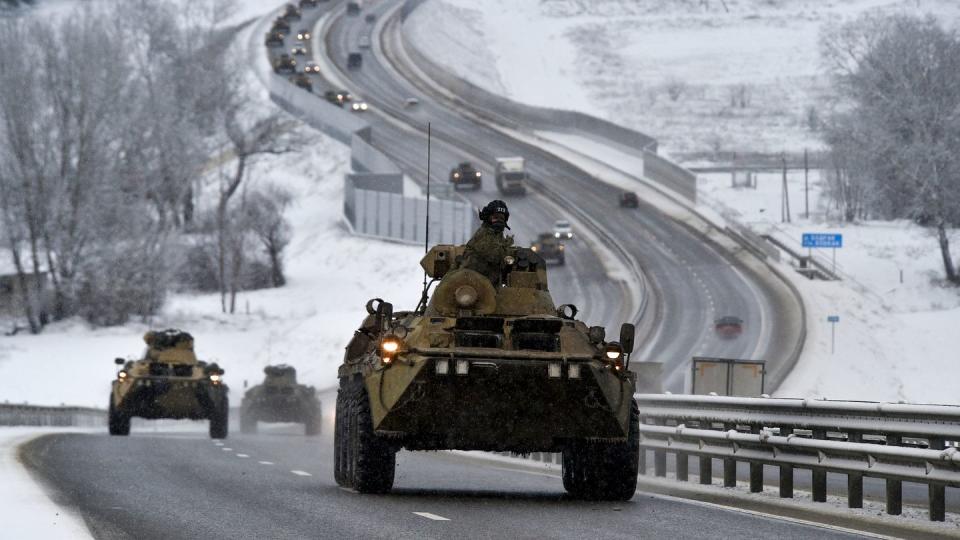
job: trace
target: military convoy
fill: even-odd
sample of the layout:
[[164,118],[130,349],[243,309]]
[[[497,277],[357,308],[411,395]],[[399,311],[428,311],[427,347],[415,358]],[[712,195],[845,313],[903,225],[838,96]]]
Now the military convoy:
[[241,403],[241,433],[256,433],[258,422],[283,422],[304,423],[306,436],[312,436],[320,433],[322,419],[320,402],[313,387],[297,383],[295,367],[282,364],[264,368],[265,378],[263,383],[247,390]]
[[634,338],[633,324],[622,324],[619,341],[607,341],[603,327],[590,327],[575,318],[577,311],[573,305],[555,306],[548,288],[544,259],[530,249],[514,246],[502,261],[500,278],[495,282],[469,268],[458,268],[464,246],[436,245],[420,262],[436,287],[431,298],[425,286],[420,304],[412,311],[394,311],[392,305],[377,298],[367,303],[367,316],[348,345],[338,373],[339,381],[334,439],[336,483],[363,493],[383,493],[393,488],[396,451],[446,449],[562,453],[563,486],[572,495],[584,499],[627,500],[635,493],[639,460],[639,411],[633,398],[638,377],[628,369]]
[[198,360],[194,351],[194,340],[190,334],[176,329],[162,331],[151,331],[143,335],[147,348],[142,359],[127,361],[119,357],[114,362],[122,367],[113,382],[108,407],[108,426],[110,435],[129,436],[132,417],[159,419],[163,418],[200,420],[209,419],[210,438],[221,439],[228,436],[228,388],[223,381],[224,370],[216,364]]

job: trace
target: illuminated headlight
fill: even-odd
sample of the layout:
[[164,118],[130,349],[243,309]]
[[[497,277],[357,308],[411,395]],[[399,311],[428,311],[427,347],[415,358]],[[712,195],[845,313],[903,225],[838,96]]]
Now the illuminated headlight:
[[580,364],[570,364],[568,367],[568,377],[571,379],[580,379]]
[[384,353],[391,355],[396,353],[399,349],[400,345],[399,341],[393,338],[386,338],[383,342],[381,347]]
[[447,375],[449,372],[449,361],[445,359],[438,359],[435,364],[435,368],[436,374],[441,375]]
[[469,361],[465,360],[456,360],[456,375],[467,375],[469,370]]
[[561,246],[560,244],[558,248],[561,252],[562,251],[565,249],[565,246],[561,244]]
[[453,175],[454,178],[459,178],[460,176],[459,172],[455,172]]
[[126,371],[121,370],[118,374],[118,379],[120,380],[124,380],[126,379],[128,375]]
[[481,172],[479,171],[477,171],[475,175],[475,176],[479,178],[480,176],[481,178]]
[[554,233],[555,238],[560,238],[561,236],[561,234],[559,233]]
[[368,109],[368,105],[366,103],[362,103],[360,106],[360,109],[364,111],[365,111]]
[[533,252],[537,252],[539,248],[536,246],[531,246],[531,249]]
[[210,381],[215,384],[219,384],[221,381],[221,375],[216,373],[214,373],[209,376]]
[[355,103],[353,105],[352,103],[351,109],[355,111],[359,110],[360,107],[359,104]]
[[623,369],[623,351],[621,345],[616,342],[612,342],[605,345],[604,354],[606,360],[612,364],[615,370],[619,371]]
[[548,363],[548,376],[551,378],[560,378],[562,372],[561,368],[561,364],[557,363]]

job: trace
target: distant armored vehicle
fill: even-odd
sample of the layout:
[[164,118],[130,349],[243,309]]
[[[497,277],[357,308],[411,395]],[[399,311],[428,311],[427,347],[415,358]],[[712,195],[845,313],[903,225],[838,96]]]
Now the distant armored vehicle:
[[241,404],[241,432],[246,433],[256,432],[258,422],[292,422],[305,424],[305,435],[312,436],[320,433],[322,419],[320,402],[313,387],[297,383],[295,367],[281,364],[264,368],[265,378],[264,382],[247,390]]
[[313,88],[312,82],[310,79],[310,77],[303,73],[290,77],[290,81],[294,83],[298,87],[304,89],[309,92],[312,92]]
[[549,264],[554,263],[560,265],[565,265],[565,247],[553,233],[541,233],[536,241],[532,244],[530,249],[535,252]]
[[280,17],[289,22],[294,20],[298,21],[302,18],[302,14],[299,8],[292,4],[287,4],[285,8],[285,13]]
[[296,60],[288,54],[284,53],[279,56],[274,62],[274,70],[278,73],[296,74]]
[[478,170],[469,162],[461,162],[456,167],[451,170],[449,177],[450,183],[457,189],[468,186],[472,189],[477,190],[481,189],[482,185],[482,173]]
[[499,191],[504,194],[511,194],[524,195],[526,192],[525,184],[528,176],[525,170],[524,159],[521,157],[496,158],[495,182]]
[[266,47],[282,47],[284,43],[284,33],[277,31],[271,31],[266,35],[265,42]]
[[365,493],[388,492],[393,486],[396,451],[453,449],[516,452],[562,452],[563,485],[570,494],[586,499],[627,500],[635,493],[639,460],[639,412],[634,398],[638,377],[628,369],[634,338],[634,325],[625,322],[620,331],[620,341],[606,341],[604,327],[589,327],[575,319],[577,309],[571,305],[555,307],[548,288],[544,260],[530,249],[513,247],[502,260],[500,277],[495,284],[486,276],[458,265],[464,246],[437,245],[420,261],[425,271],[438,285],[428,302],[426,290],[416,310],[395,312],[392,305],[377,298],[367,303],[367,315],[347,347],[338,373],[340,386],[337,398],[334,475],[338,484]]
[[349,16],[356,16],[361,12],[361,8],[359,2],[355,1],[351,1],[347,3],[346,10],[346,14]]
[[318,4],[318,0],[299,0],[299,6],[302,10],[303,8],[316,7]]
[[180,330],[171,329],[162,331],[149,331],[143,337],[148,347],[142,359],[133,361],[116,358],[116,364],[123,366],[112,383],[108,414],[109,431],[111,435],[129,435],[131,418],[136,417],[151,419],[169,418],[173,419],[210,420],[209,433],[212,438],[226,438],[228,430],[228,388],[223,382],[224,371],[216,364],[198,360],[193,349],[193,336]]
[[621,207],[632,208],[639,208],[639,200],[637,194],[634,192],[622,192],[619,198],[619,204]]
[[324,93],[325,99],[332,104],[342,107],[346,103],[352,101],[352,96],[348,92],[344,90],[338,91],[333,90],[329,90]]
[[275,19],[273,24],[272,31],[278,31],[286,35],[290,35],[291,29],[289,22],[282,18]]

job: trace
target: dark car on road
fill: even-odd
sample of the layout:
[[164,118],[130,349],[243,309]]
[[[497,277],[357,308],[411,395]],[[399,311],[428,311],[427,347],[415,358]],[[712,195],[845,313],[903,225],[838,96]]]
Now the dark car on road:
[[289,21],[295,20],[299,21],[302,16],[301,10],[292,4],[287,4],[284,14],[281,16],[284,20]]
[[285,35],[289,35],[291,28],[289,22],[282,18],[277,18],[274,22],[272,27],[272,31],[277,31],[282,33]]
[[341,107],[346,103],[352,100],[352,96],[348,92],[343,90],[339,91],[333,90],[329,90],[324,93],[324,98],[329,102],[340,107]]
[[359,15],[360,11],[361,11],[359,3],[355,1],[351,1],[347,3],[346,12],[347,16],[354,16]]
[[728,315],[719,318],[714,321],[714,328],[717,335],[724,339],[735,339],[741,335],[744,321],[740,318],[732,315]]
[[462,187],[469,187],[474,190],[479,190],[482,185],[482,173],[478,170],[469,162],[462,162],[450,171],[449,180],[456,190]]
[[283,47],[284,43],[284,33],[277,31],[272,31],[267,34],[265,40],[265,45],[268,47]]
[[360,69],[362,65],[363,58],[361,52],[349,52],[347,58],[347,69]]
[[619,198],[619,203],[620,207],[631,208],[638,208],[639,202],[637,194],[633,192],[622,192]]
[[318,0],[299,0],[299,6],[301,9],[311,7],[316,7],[318,4]]

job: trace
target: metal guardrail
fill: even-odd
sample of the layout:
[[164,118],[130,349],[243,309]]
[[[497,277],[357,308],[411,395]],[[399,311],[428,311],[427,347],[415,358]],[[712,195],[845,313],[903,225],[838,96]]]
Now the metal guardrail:
[[688,481],[690,456],[699,458],[700,484],[712,484],[712,459],[723,459],[723,486],[735,487],[737,461],[750,464],[750,492],[763,491],[763,465],[777,466],[780,470],[780,497],[793,498],[793,469],[811,469],[813,498],[817,502],[826,502],[826,472],[846,474],[849,508],[863,508],[863,477],[879,478],[886,481],[886,509],[888,514],[902,514],[902,481],[927,484],[929,492],[929,516],[932,521],[945,521],[945,487],[960,488],[960,406],[816,400],[644,394],[637,396],[641,417],[641,475],[646,471],[646,450],[653,450],[655,476],[666,476],[667,452],[676,454],[676,477],[678,481]]
[[107,422],[107,412],[103,409],[80,407],[64,407],[42,406],[22,404],[0,404],[0,426],[44,426],[67,427],[90,427],[105,426]]

